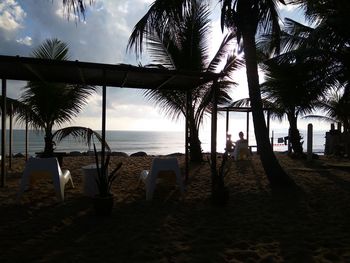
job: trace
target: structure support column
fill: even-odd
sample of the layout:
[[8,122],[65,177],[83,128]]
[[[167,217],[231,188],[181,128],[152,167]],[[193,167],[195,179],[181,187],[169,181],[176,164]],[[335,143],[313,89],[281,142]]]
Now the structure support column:
[[218,99],[217,82],[215,81],[213,85],[213,96],[212,103],[213,101],[211,124],[211,169],[212,179],[213,187],[216,183],[217,179],[217,167],[216,169],[217,163],[217,156],[216,152],[217,144],[217,107]]
[[6,184],[6,166],[5,168],[6,162],[6,96],[7,98],[6,89],[6,79],[2,79],[2,104],[1,108],[2,112],[1,119],[2,126],[1,127],[1,187],[4,187]]
[[226,114],[226,140],[227,138],[227,137],[229,129],[229,110],[227,107]]
[[249,144],[249,111],[247,111],[247,115],[246,122],[247,120],[246,125],[246,138],[248,146]]
[[9,167],[11,170],[12,166],[12,154],[13,138],[13,128],[12,126],[13,122],[12,124],[13,114],[13,107],[12,103],[9,105],[10,109],[10,130],[9,137],[10,135],[9,140]]
[[268,134],[270,134],[270,110],[267,110],[267,126]]
[[28,156],[29,142],[29,133],[28,135],[29,131],[28,118],[26,115],[25,131],[25,158],[26,162],[28,160]]
[[[102,142],[101,159],[101,165],[103,165],[105,160],[105,156],[106,140],[106,85],[103,85],[102,92]],[[104,75],[105,77],[105,73],[104,71]]]

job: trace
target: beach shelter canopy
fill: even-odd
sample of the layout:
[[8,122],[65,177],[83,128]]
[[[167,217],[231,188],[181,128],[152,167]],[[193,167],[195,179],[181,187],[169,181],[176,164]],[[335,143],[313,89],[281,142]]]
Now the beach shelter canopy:
[[[232,112],[244,112],[247,114],[246,119],[246,138],[249,145],[249,114],[252,110],[251,107],[242,107],[230,105],[229,105],[227,106],[226,106],[218,108],[218,111],[225,111],[226,113],[226,136],[227,136],[229,129],[229,113]],[[270,129],[270,110],[267,108],[262,109],[267,112],[267,124],[268,132]]]
[[132,88],[145,89],[190,89],[197,86],[202,83],[212,81],[218,78],[218,74],[193,72],[155,68],[140,67],[123,64],[107,64],[73,61],[62,61],[14,56],[0,56],[0,79],[6,79],[32,81],[60,82],[64,83],[103,86]]
[[[154,89],[172,89],[189,90],[201,84],[214,81],[219,78],[219,74],[205,72],[193,72],[155,68],[148,68],[122,64],[107,64],[73,61],[62,61],[34,58],[14,56],[4,56],[0,55],[0,77],[2,80],[2,94],[4,111],[6,106],[5,100],[6,96],[6,79],[29,81],[57,82],[75,84],[94,85],[103,87],[102,98],[102,138],[105,139],[106,90],[106,86],[123,88]],[[1,156],[5,156],[6,142],[5,138],[6,124],[6,116],[2,113],[2,144]],[[1,159],[1,185],[4,185],[5,175],[5,158]],[[186,164],[188,163],[187,146],[186,144]],[[104,153],[104,144],[101,151]]]

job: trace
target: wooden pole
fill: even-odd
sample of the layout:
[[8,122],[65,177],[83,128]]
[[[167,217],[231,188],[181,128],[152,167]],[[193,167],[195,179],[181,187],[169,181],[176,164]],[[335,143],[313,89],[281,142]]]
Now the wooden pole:
[[190,129],[189,120],[188,116],[190,115],[191,107],[191,102],[192,104],[191,97],[191,92],[192,91],[188,90],[186,92],[186,107],[185,134],[185,182],[187,185],[189,173],[189,156],[190,138]]
[[249,111],[247,111],[247,116],[246,120],[247,118],[246,129],[246,138],[248,146],[249,144]]
[[270,134],[270,110],[267,110],[267,124],[268,134]]
[[308,161],[312,161],[313,149],[313,126],[310,122],[310,124],[308,124],[307,129],[307,159]]
[[2,134],[1,141],[1,187],[4,187],[6,184],[6,166],[5,168],[6,162],[6,96],[7,98],[6,89],[6,79],[2,79],[2,106],[1,104],[2,109],[1,122],[2,126],[1,127],[1,136]]
[[229,110],[227,107],[226,114],[226,137],[227,137],[229,129]]
[[[105,157],[106,139],[106,85],[104,84],[102,90],[102,142],[101,161],[101,167],[104,163]],[[105,75],[106,75],[105,71],[103,71],[104,82],[105,82]]]
[[13,138],[13,106],[11,103],[9,106],[10,111],[9,122],[9,169],[13,168],[12,167],[12,154]]
[[28,119],[26,115],[25,131],[25,158],[26,162],[28,159],[28,155],[29,143],[28,144],[29,140],[29,135],[28,137],[29,130],[28,125],[29,127],[28,123]]

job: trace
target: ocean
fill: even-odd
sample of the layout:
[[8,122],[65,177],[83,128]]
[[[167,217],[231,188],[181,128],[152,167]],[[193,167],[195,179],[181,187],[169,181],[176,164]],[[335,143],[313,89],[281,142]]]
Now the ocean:
[[[184,132],[168,132],[146,131],[106,131],[106,139],[112,150],[112,151],[123,152],[130,154],[140,151],[143,151],[150,155],[164,155],[174,153],[185,153],[184,145],[185,137]],[[56,151],[68,153],[74,151],[85,152],[94,149],[72,138],[68,138],[56,144]],[[29,130],[29,155],[35,155],[35,152],[39,152],[43,150],[44,146],[44,136],[43,132]],[[25,153],[25,130],[13,130],[13,139],[12,154]],[[317,153],[323,153],[325,141],[325,131],[315,131],[313,138],[313,151]],[[287,131],[285,132],[274,132],[274,151],[287,151],[287,146],[283,143],[278,143],[278,139],[287,136]],[[200,134],[203,152],[210,152],[210,132]],[[225,132],[218,132],[217,143],[217,152],[223,152],[225,147]],[[254,134],[251,132],[249,139],[249,145],[256,145]],[[306,131],[300,131],[305,139],[306,137]],[[306,152],[306,138],[303,146]],[[100,145],[96,143],[97,149],[100,149]],[[7,141],[9,138],[9,133],[7,133]],[[7,154],[9,150],[7,145]],[[232,139],[235,139],[234,134]]]

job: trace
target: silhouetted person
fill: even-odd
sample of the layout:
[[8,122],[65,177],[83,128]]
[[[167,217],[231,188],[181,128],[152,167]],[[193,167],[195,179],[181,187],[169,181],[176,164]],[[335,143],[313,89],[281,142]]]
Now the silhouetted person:
[[235,144],[235,148],[233,154],[235,160],[237,160],[243,158],[243,159],[247,157],[249,154],[248,143],[246,139],[244,139],[244,134],[241,130],[241,132],[239,132],[239,140],[237,140]]

